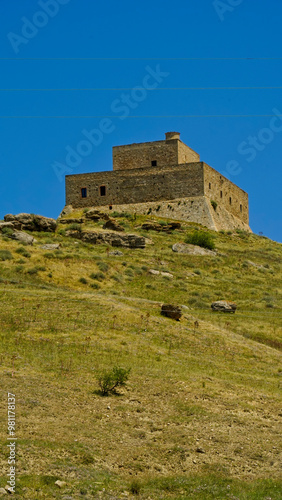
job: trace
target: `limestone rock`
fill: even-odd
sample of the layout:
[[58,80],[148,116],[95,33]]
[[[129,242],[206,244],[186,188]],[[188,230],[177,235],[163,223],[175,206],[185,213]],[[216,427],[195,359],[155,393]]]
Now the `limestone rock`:
[[162,231],[162,225],[156,222],[147,222],[142,224],[141,228],[146,230],[161,231]]
[[70,218],[66,219],[62,218],[60,220],[59,218],[59,223],[62,224],[70,224],[74,223],[81,224],[84,222],[83,218]]
[[54,232],[56,229],[57,223],[55,219],[50,218],[38,215],[22,213],[16,215],[8,214],[4,216],[5,222],[12,222],[13,224],[17,223],[21,224],[21,229],[25,230],[34,231],[39,231]]
[[14,229],[14,226],[12,222],[1,222],[0,225],[0,230],[1,232],[3,228],[7,228]]
[[109,244],[114,247],[137,248],[145,248],[145,238],[134,234],[125,234],[113,232],[84,231],[76,231],[70,230],[66,232],[66,236],[70,236],[75,238],[80,239],[86,242],[94,244],[99,243],[104,243]]
[[60,248],[60,244],[45,244],[39,247],[42,249],[47,250],[53,251],[51,250],[58,250]]
[[176,320],[179,321],[182,315],[181,308],[180,306],[177,306],[169,304],[163,304],[161,308],[161,314],[165,316]]
[[9,237],[16,240],[29,245],[33,245],[33,244],[35,241],[34,237],[22,231],[16,231]]
[[114,251],[109,252],[109,255],[114,256],[123,256],[123,252],[122,252],[118,250],[114,250]]
[[204,255],[216,256],[217,254],[216,252],[205,248],[200,247],[196,245],[181,243],[177,243],[172,246],[172,250],[177,253],[193,255],[197,255],[206,256]]
[[90,209],[85,215],[86,218],[94,221],[97,220],[103,219],[105,220],[109,220],[110,218],[107,214],[96,209]]
[[67,482],[58,480],[54,483],[60,488],[62,488],[66,486],[66,483]]
[[160,271],[152,269],[151,268],[148,272],[153,275],[159,275],[164,277],[173,278],[173,275],[172,274],[168,272]]
[[109,229],[115,231],[123,232],[124,230],[124,228],[119,224],[115,221],[111,219],[108,219],[103,226],[103,229]]
[[65,206],[61,213],[59,217],[62,217],[68,215],[73,212],[73,208],[72,205],[68,205],[66,206]]
[[154,243],[152,239],[150,238],[145,238],[145,241],[146,245],[154,245]]
[[233,302],[226,301],[220,300],[221,301],[216,301],[211,304],[211,309],[212,307],[213,311],[218,311],[222,312],[235,313],[236,309],[237,309],[237,305]]
[[0,488],[0,495],[4,495],[8,493],[7,492],[4,488]]

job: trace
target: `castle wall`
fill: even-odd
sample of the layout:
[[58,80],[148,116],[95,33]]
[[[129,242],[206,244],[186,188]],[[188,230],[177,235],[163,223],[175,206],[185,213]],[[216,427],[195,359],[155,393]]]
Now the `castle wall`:
[[181,141],[179,140],[177,145],[178,149],[178,163],[181,164],[195,162],[199,162],[200,160],[200,155],[190,148],[185,144]]
[[152,161],[157,161],[157,167],[160,168],[169,165],[176,165],[178,162],[178,140],[172,140],[168,141],[160,141],[113,147],[113,170],[127,170],[143,168],[148,168],[152,166]]
[[[101,172],[66,176],[66,204],[71,205],[75,208],[94,206],[103,206],[121,204],[141,203],[160,200],[169,200],[194,196],[202,196],[204,192],[203,162],[181,165],[174,165],[167,167],[152,167],[145,169],[136,169],[128,171]],[[82,198],[81,188],[87,188],[87,197]],[[101,196],[101,186],[105,186],[105,196]]]
[[225,210],[248,225],[249,223],[248,194],[222,175],[204,162],[204,193],[209,199],[215,201],[218,205],[216,211],[218,211],[220,207],[224,208]]

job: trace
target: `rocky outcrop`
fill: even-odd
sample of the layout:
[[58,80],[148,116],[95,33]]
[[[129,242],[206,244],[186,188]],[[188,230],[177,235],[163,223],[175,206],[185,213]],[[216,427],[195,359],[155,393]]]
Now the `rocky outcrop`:
[[72,231],[70,230],[66,232],[66,236],[73,237],[92,244],[103,243],[109,244],[114,247],[137,248],[145,248],[145,238],[134,234],[122,234],[113,232],[79,231]]
[[178,222],[173,222],[166,224],[161,224],[157,222],[153,221],[149,222],[147,222],[142,224],[141,228],[145,230],[151,230],[159,232],[162,231],[170,232],[176,229],[181,229],[181,224]]
[[211,304],[211,307],[213,311],[218,311],[222,312],[235,313],[237,307],[236,303],[227,301],[219,300],[221,301],[216,301]]
[[60,248],[60,244],[45,244],[39,247],[42,249],[47,250],[53,251],[51,250],[58,250]]
[[29,234],[22,231],[15,231],[10,237],[13,239],[28,245],[31,245],[36,241],[33,236],[29,235]]
[[74,223],[81,224],[84,222],[84,219],[80,218],[70,218],[66,219],[63,218],[59,219],[59,223],[62,224],[70,224]]
[[5,222],[11,222],[15,228],[23,230],[36,231],[53,232],[56,230],[57,224],[56,220],[54,219],[38,215],[23,213],[21,213],[16,215],[8,214],[4,217]]
[[107,214],[96,209],[91,209],[85,213],[85,214],[86,219],[91,219],[89,220],[97,221],[101,219],[104,220],[109,220],[110,218]]
[[152,275],[159,275],[163,277],[172,278],[173,278],[173,274],[172,274],[168,272],[161,271],[152,269],[151,268],[148,272]]
[[216,256],[217,254],[216,252],[211,250],[200,247],[196,245],[181,243],[177,243],[172,246],[172,250],[175,252],[183,254],[195,255],[199,255],[206,256],[204,255]]
[[103,229],[107,229],[115,231],[123,232],[124,230],[124,228],[119,224],[115,221],[111,219],[108,219],[103,226]]
[[161,308],[161,314],[165,316],[176,320],[179,321],[182,315],[181,308],[180,306],[177,306],[169,304],[163,304]]

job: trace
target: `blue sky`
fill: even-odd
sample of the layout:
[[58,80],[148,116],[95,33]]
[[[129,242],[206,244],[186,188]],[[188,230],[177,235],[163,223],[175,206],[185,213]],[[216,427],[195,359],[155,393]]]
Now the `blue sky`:
[[[7,213],[32,212],[56,218],[65,204],[63,174],[107,170],[112,168],[111,148],[115,145],[163,139],[166,131],[181,131],[181,139],[200,154],[201,159],[225,175],[249,193],[251,229],[282,242],[281,206],[282,82],[281,34],[282,5],[280,0],[253,2],[245,0],[200,0],[196,2],[181,0],[174,4],[166,0],[136,2],[126,1],[94,2],[90,0],[14,0],[10,2],[2,1],[0,64],[1,69],[0,102],[1,151],[0,217]],[[93,144],[87,147],[87,135],[92,131]]]

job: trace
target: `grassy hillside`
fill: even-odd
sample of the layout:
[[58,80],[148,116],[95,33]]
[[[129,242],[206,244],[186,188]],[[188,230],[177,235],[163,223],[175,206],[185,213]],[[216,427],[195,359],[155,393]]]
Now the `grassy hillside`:
[[[153,240],[145,249],[119,248],[123,255],[110,255],[114,248],[103,244],[93,245],[65,236],[68,225],[59,225],[56,233],[31,233],[38,241],[32,246],[24,246],[5,235],[0,236],[0,269],[1,323],[0,364],[2,385],[1,426],[2,457],[0,487],[7,485],[8,460],[7,435],[7,391],[16,395],[17,486],[15,498],[38,499],[64,498],[221,499],[281,499],[279,451],[281,447],[281,404],[279,397],[281,386],[281,245],[263,237],[244,233],[212,233],[217,256],[182,255],[172,251],[172,245],[198,229],[207,230],[188,223],[172,233],[145,231],[140,226],[151,218],[114,214],[126,232],[142,235]],[[131,369],[127,385],[104,397],[99,393],[96,376],[101,370],[109,370],[115,366]],[[160,309],[163,302],[183,305],[183,316],[179,322],[161,316]],[[235,314],[214,313],[210,307],[211,302],[220,299],[235,301],[238,307]],[[101,223],[86,222],[83,229],[103,231]],[[52,251],[39,248],[46,243],[60,243],[60,249]],[[150,274],[151,269],[170,273],[173,277]],[[58,479],[67,483],[60,488],[55,483]],[[80,211],[69,216],[82,217]]]

